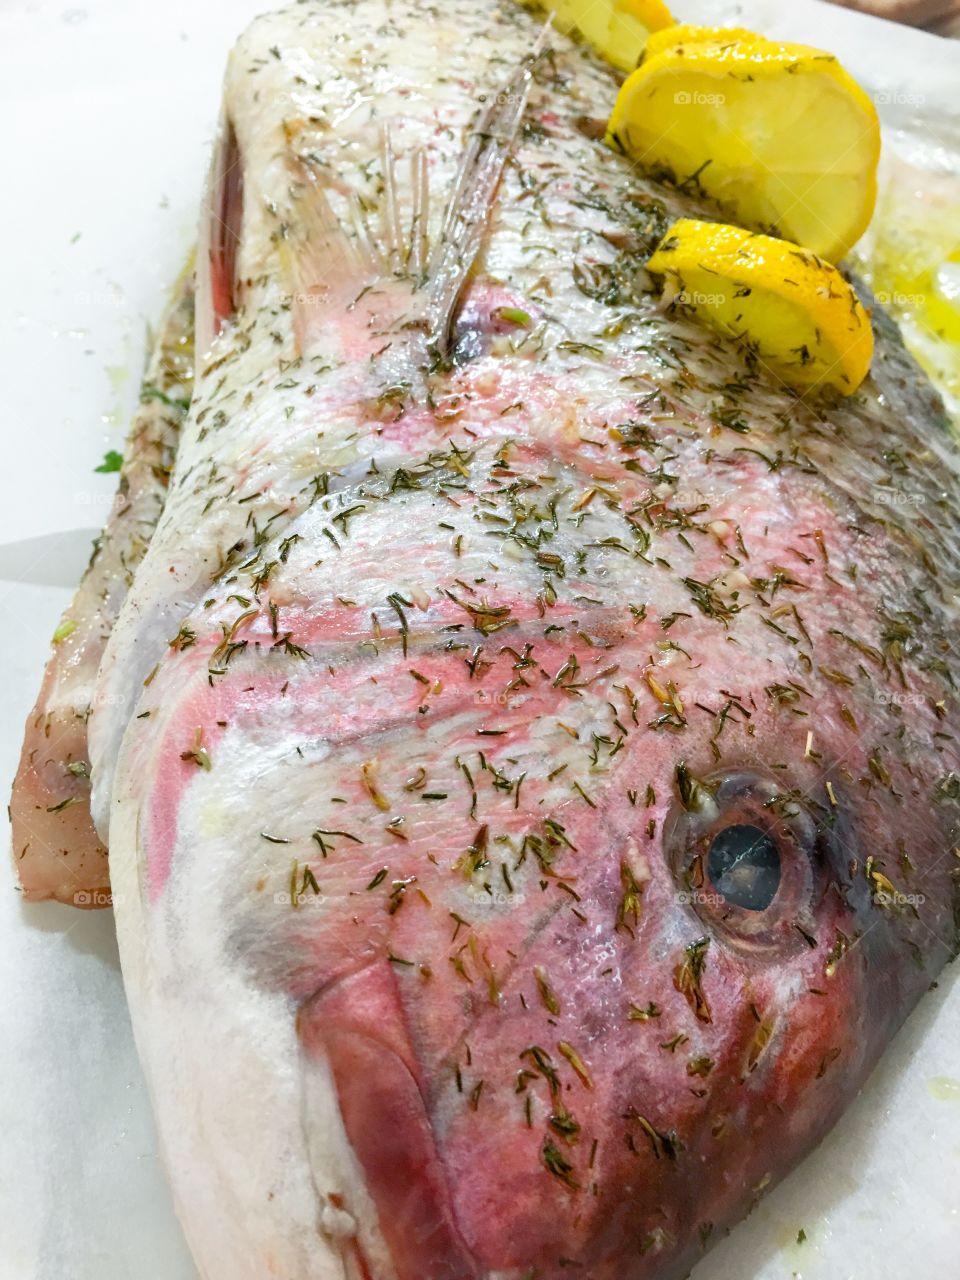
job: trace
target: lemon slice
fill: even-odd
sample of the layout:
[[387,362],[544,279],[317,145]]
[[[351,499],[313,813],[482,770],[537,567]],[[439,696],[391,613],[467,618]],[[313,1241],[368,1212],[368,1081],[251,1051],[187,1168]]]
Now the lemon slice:
[[681,218],[673,224],[647,263],[649,272],[663,275],[673,301],[687,307],[716,330],[745,344],[763,367],[796,390],[831,386],[848,395],[857,389],[869,371],[873,350],[871,320],[851,287],[837,269],[796,244],[736,227]]
[[837,262],[865,230],[874,208],[880,141],[879,124],[873,103],[831,55],[805,46],[712,33],[708,39],[674,43],[675,32],[665,31],[650,42],[656,50],[627,78],[617,97],[607,137],[646,170],[679,186],[709,197],[739,223],[783,236]]
[[608,61],[621,70],[630,71],[637,66],[649,33],[674,25],[674,19],[663,0],[560,0],[555,4],[542,0],[533,0],[537,9],[554,11],[554,25],[565,34],[577,30]]

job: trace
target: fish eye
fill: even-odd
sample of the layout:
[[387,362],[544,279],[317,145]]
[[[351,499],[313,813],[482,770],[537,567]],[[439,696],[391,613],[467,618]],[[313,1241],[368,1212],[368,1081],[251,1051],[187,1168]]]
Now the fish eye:
[[779,888],[781,877],[780,855],[776,842],[767,832],[752,824],[736,823],[719,831],[710,842],[706,862],[709,881],[730,905],[751,911],[765,911],[773,901]]
[[825,874],[825,832],[808,803],[777,779],[758,770],[744,769],[696,778],[681,765],[677,772],[677,802],[664,824],[664,849],[678,888],[678,903],[698,916],[701,923],[733,946],[755,950],[791,948],[815,934],[815,907]]

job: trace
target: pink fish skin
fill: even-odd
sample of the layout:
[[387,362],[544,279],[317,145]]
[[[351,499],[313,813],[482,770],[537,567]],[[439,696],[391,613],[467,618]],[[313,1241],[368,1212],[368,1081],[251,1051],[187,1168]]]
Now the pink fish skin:
[[98,668],[108,636],[161,511],[192,380],[193,360],[193,276],[186,271],[175,289],[147,363],[141,399],[127,442],[116,498],[81,583],[60,624],[36,704],[28,717],[21,757],[11,796],[12,854],[19,885],[26,901],[56,900],[83,908],[109,907],[111,899],[107,849],[96,833],[90,814],[90,773],[87,732]]
[[[91,728],[95,819],[110,848],[124,976],[179,1212],[202,1275],[210,1280],[679,1280],[834,1124],[903,1019],[957,948],[956,594],[960,571],[956,452],[938,401],[878,308],[873,376],[851,400],[796,398],[760,362],[663,303],[642,264],[671,219],[696,203],[642,178],[597,138],[617,81],[589,52],[554,34],[537,57],[538,20],[524,8],[455,0],[428,14],[410,0],[315,1],[255,22],[230,56],[223,131],[201,229],[198,380],[164,512],[106,649]],[[228,260],[219,222],[241,228]]]

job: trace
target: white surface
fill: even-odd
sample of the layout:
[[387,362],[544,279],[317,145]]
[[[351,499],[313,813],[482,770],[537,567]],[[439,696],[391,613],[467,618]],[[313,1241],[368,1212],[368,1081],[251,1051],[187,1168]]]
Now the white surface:
[[[0,0],[0,171],[4,176],[0,229],[4,246],[0,336],[4,413],[0,556],[0,779],[13,777],[24,718],[35,695],[48,642],[86,552],[86,535],[36,542],[12,555],[4,544],[98,525],[111,496],[114,477],[91,474],[105,449],[118,446],[134,403],[146,328],[188,250],[226,50],[246,21],[270,0],[97,0],[82,7],[42,0]],[[195,1280],[159,1169],[144,1087],[132,1045],[109,916],[49,906],[23,909],[4,871],[0,889],[0,1280]],[[950,1280],[960,1277],[960,990],[947,972],[937,993],[927,997],[831,1138],[697,1269],[695,1280],[899,1280],[917,1272]],[[737,17],[830,48],[879,94],[887,123],[908,127],[937,163],[958,147],[960,48],[797,0],[742,5],[693,0],[682,16],[717,22]]]

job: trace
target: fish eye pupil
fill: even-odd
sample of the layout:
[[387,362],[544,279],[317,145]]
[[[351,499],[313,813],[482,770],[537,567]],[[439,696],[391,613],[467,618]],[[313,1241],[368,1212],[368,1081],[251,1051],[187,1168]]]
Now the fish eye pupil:
[[778,890],[781,875],[780,856],[776,842],[764,830],[749,824],[736,824],[725,828],[715,835],[710,845],[707,860],[707,870],[713,886],[731,905],[750,911],[763,911],[771,904]]

